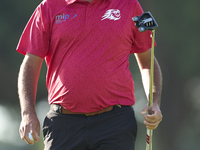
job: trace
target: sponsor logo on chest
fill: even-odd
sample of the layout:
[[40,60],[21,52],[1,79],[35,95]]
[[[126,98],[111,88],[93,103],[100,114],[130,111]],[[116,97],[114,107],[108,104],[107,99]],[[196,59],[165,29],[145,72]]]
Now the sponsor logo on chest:
[[76,17],[78,15],[76,14],[67,14],[63,13],[62,15],[57,15],[55,18],[55,23],[58,24],[64,22],[69,19],[71,20],[72,19]]
[[101,21],[106,19],[113,20],[115,21],[120,19],[121,17],[120,10],[116,9],[111,9],[107,10],[105,14],[104,13],[104,17],[103,15]]

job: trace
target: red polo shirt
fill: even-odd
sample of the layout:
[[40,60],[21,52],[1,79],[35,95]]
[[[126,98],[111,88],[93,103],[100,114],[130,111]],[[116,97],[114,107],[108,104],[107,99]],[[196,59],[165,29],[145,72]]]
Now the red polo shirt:
[[29,21],[22,35],[18,46],[17,51],[23,54],[31,53],[40,57],[45,58],[48,69],[46,82],[49,94],[48,97],[49,104],[53,103],[60,104],[67,109],[74,112],[82,112],[87,113],[100,110],[106,107],[117,104],[126,105],[132,105],[135,103],[134,92],[134,85],[132,76],[129,70],[129,54],[134,53],[141,53],[151,48],[151,40],[150,36],[151,32],[147,31],[143,33],[139,33],[132,20],[132,17],[143,14],[143,12],[137,0],[94,0],[90,3],[84,1],[74,0],[44,0],[36,9]]

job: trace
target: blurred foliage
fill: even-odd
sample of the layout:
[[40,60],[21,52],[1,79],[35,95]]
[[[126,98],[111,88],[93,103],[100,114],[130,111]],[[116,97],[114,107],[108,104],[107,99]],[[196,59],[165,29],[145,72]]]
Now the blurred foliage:
[[[200,75],[199,58],[200,54],[199,45],[200,39],[198,27],[200,23],[199,13],[200,1],[196,0],[169,1],[159,0],[149,1],[143,0],[139,0],[145,12],[150,10],[160,27],[156,31],[156,40],[158,45],[155,49],[155,54],[160,64],[163,75],[163,85],[162,102],[161,106],[164,118],[158,129],[154,133],[154,141],[153,146],[155,150],[199,150],[200,146],[199,140],[200,134],[199,126],[200,122]],[[0,44],[1,48],[0,57],[0,68],[1,72],[0,85],[1,90],[0,99],[0,104],[5,106],[9,109],[12,109],[13,115],[14,113],[19,123],[20,119],[20,111],[17,92],[17,80],[19,68],[23,58],[23,56],[15,51],[19,39],[26,24],[34,10],[41,0],[20,0],[16,1],[10,0],[0,1]],[[39,81],[38,87],[37,102],[47,97],[45,78],[46,68],[44,63]],[[133,56],[130,57],[130,67],[135,83],[136,88],[141,89],[141,81],[138,68],[136,67],[136,63]],[[138,122],[139,129],[136,150],[140,150],[145,149],[145,126]],[[17,149],[14,145],[2,142],[0,137],[0,149],[7,150]],[[42,149],[38,148],[41,142],[33,147],[28,147],[30,149]],[[28,148],[22,145],[19,149],[23,150]],[[136,92],[136,96],[140,99],[140,92]]]
[[[26,24],[29,19],[35,8],[41,1],[42,0],[33,0],[35,1],[27,0],[29,1],[20,0],[16,1],[9,0],[5,1],[0,1],[0,43],[1,47],[0,62],[1,76],[0,81],[1,85],[1,94],[0,98],[2,103],[7,103],[8,101],[13,103],[18,103],[17,86],[17,80],[19,68],[21,63],[23,59],[23,56],[15,51],[16,48],[20,37],[23,30]],[[45,82],[40,82],[41,84],[37,87],[39,88],[38,93],[38,98],[40,99],[44,97],[46,93],[46,91]],[[41,80],[45,80],[45,68],[42,71],[43,75],[39,76]]]

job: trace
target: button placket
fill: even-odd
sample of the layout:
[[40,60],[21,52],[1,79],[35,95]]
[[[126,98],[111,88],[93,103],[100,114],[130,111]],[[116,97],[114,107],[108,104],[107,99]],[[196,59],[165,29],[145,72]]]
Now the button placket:
[[87,28],[90,27],[91,23],[91,14],[92,16],[91,11],[92,7],[91,9],[92,5],[90,4],[88,4],[86,11],[86,24]]

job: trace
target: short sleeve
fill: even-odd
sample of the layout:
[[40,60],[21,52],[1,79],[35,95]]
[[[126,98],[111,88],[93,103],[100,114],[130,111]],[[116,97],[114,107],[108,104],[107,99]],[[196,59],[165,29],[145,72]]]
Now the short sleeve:
[[[151,48],[152,42],[152,32],[148,30],[144,32],[140,33],[138,28],[134,25],[133,35],[134,39],[133,40],[133,44],[131,49],[131,53],[141,53],[146,51]],[[143,12],[143,10],[141,6],[137,0],[135,8],[134,16],[140,16]]]
[[17,47],[17,51],[22,54],[25,55],[26,53],[30,53],[40,57],[43,58],[47,55],[49,47],[49,38],[47,30],[48,22],[42,12],[40,5],[39,5],[34,12],[27,24],[22,34]]

